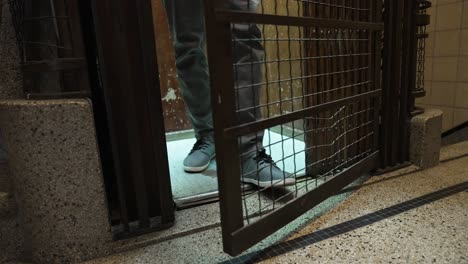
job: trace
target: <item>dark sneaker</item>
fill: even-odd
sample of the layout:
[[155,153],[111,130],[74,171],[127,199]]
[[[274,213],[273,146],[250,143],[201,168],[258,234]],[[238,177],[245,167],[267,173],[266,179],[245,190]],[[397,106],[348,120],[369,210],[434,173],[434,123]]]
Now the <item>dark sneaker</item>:
[[266,154],[266,151],[263,149],[254,156],[244,161],[243,166],[243,174],[242,181],[246,183],[250,183],[262,188],[274,187],[275,188],[289,186],[295,184],[295,179],[292,174],[283,171],[277,167],[275,163],[272,159],[270,155]]
[[184,159],[183,164],[185,172],[190,172],[195,173],[204,171],[209,165],[211,161],[215,156],[215,148],[213,140],[209,138],[205,137],[200,139],[194,144],[193,148],[186,158]]

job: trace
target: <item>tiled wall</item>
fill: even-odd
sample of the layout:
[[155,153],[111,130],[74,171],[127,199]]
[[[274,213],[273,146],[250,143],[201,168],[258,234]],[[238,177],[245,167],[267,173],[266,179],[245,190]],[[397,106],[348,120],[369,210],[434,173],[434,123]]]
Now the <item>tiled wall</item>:
[[468,1],[450,0],[432,0],[433,6],[428,12],[431,16],[431,24],[428,28],[429,36],[426,46],[425,80],[425,86],[427,93],[426,97],[417,100],[417,105],[427,108],[437,108],[444,111],[443,131],[446,131],[463,123],[468,121]]

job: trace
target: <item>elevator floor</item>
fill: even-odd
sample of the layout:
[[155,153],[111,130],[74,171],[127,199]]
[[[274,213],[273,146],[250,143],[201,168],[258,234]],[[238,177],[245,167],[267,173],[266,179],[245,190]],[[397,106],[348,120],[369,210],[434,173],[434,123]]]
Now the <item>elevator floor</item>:
[[[218,199],[217,173],[216,170],[216,161],[213,160],[208,169],[201,173],[186,173],[183,169],[182,162],[191,149],[196,140],[192,137],[190,138],[179,134],[175,140],[168,139],[167,145],[172,189],[174,199],[179,208],[215,201]],[[277,163],[278,167],[292,173],[296,172],[299,174],[304,171],[305,163],[305,155],[303,151],[305,146],[304,142],[269,130],[266,130],[263,143],[267,151]],[[244,185],[243,188],[250,189],[250,185]]]

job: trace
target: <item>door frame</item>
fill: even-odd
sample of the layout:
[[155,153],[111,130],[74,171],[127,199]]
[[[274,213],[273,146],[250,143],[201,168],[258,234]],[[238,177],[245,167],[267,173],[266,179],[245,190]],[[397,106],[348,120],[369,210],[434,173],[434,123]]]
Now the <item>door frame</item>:
[[115,175],[117,181],[120,210],[120,225],[116,228],[115,237],[122,238],[165,228],[172,226],[174,222],[174,210],[168,164],[163,112],[161,98],[151,0],[126,1],[122,0],[91,0],[96,38],[101,83],[106,109]]

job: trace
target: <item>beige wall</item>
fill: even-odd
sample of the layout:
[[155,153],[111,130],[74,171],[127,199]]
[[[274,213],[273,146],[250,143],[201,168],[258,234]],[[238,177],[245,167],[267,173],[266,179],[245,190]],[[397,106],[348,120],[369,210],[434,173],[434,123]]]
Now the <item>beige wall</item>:
[[433,6],[428,12],[431,16],[431,24],[428,28],[429,36],[426,46],[425,87],[427,93],[426,97],[417,100],[418,105],[427,108],[437,108],[444,111],[443,132],[463,123],[468,121],[468,1],[452,0],[432,0]]

